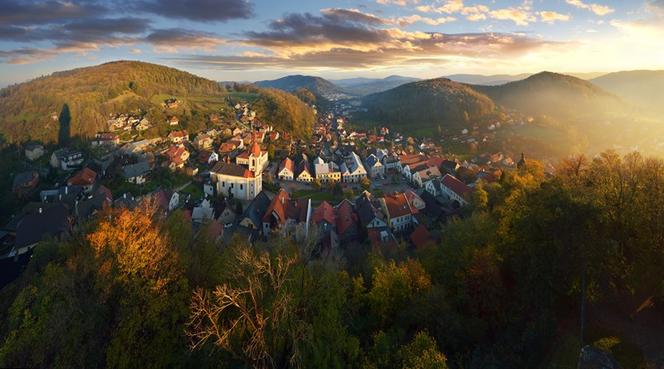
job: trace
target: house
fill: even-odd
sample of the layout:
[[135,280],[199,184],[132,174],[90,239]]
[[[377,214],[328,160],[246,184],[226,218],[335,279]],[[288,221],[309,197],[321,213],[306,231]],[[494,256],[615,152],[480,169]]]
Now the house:
[[278,140],[280,136],[279,132],[275,131],[273,131],[269,133],[269,138],[270,142],[274,142]]
[[111,206],[113,202],[112,192],[104,186],[99,186],[91,195],[75,203],[74,214],[79,224],[88,219],[97,212],[107,208]]
[[403,193],[396,193],[384,196],[381,200],[381,205],[383,210],[387,217],[387,222],[390,228],[395,232],[403,232],[411,228],[414,222],[414,215],[418,212],[410,204],[405,194]]
[[399,162],[398,166],[401,171],[403,172],[403,171],[406,166],[418,163],[424,162],[426,161],[426,157],[424,155],[420,154],[405,154],[407,155],[403,155],[399,156]]
[[144,184],[150,171],[150,167],[149,163],[145,161],[142,161],[135,164],[126,165],[122,167],[122,174],[126,181],[130,183],[139,184]]
[[165,214],[174,210],[179,206],[180,200],[180,196],[178,192],[174,191],[172,192],[161,189],[154,192],[152,195],[152,197],[157,205]]
[[263,217],[263,234],[266,236],[273,232],[277,232],[283,235],[294,235],[297,240],[302,240],[308,235],[309,227],[312,211],[310,199],[290,199],[290,195],[283,189],[280,189],[279,193],[273,198]]
[[77,172],[73,175],[67,180],[67,186],[81,186],[84,192],[89,193],[91,192],[96,182],[97,177],[97,173],[91,169],[86,167]]
[[376,155],[370,154],[365,161],[365,166],[368,174],[372,179],[381,178],[385,177],[385,167]]
[[226,143],[222,143],[219,148],[219,153],[223,155],[225,154],[229,154],[239,147],[238,146],[236,143],[230,142],[224,142]]
[[16,228],[16,237],[14,247],[8,256],[13,257],[24,254],[32,249],[45,237],[52,237],[56,239],[61,239],[69,234],[71,227],[68,211],[64,204],[58,203],[48,206],[44,205],[39,207],[33,212],[27,214],[18,220]]
[[263,218],[267,210],[271,204],[271,200],[264,191],[261,191],[249,204],[242,214],[238,223],[241,226],[254,232],[254,237],[258,237],[263,228]]
[[440,166],[444,173],[448,174],[455,175],[460,166],[458,162],[451,160],[444,160],[441,164]]
[[34,171],[27,171],[16,174],[13,180],[12,190],[17,196],[21,197],[25,196],[29,194],[35,189],[39,182],[39,176],[38,172]]
[[321,183],[336,183],[341,181],[342,177],[341,173],[335,163],[333,162],[326,163],[319,158],[320,162],[314,164],[315,178]]
[[426,204],[422,198],[416,193],[412,190],[406,190],[404,193],[409,203],[413,208],[418,210],[419,211],[423,210],[426,206]]
[[434,179],[427,181],[424,185],[425,192],[429,193],[430,194],[435,197],[442,196],[443,194],[442,184],[440,178],[434,178]]
[[190,155],[189,151],[182,145],[175,146],[171,146],[164,154],[168,160],[168,166],[172,171],[179,168],[183,168],[187,160],[189,159]]
[[312,174],[310,170],[310,166],[309,161],[305,158],[304,157],[298,166],[298,168],[297,175],[295,179],[296,181],[301,182],[308,183],[313,182],[314,178],[315,178]]
[[176,130],[178,131],[173,131],[169,133],[168,138],[174,143],[178,144],[188,140],[188,134],[186,130]]
[[25,155],[28,160],[33,161],[37,160],[38,159],[44,155],[45,151],[44,152],[44,147],[42,144],[36,143],[30,143],[25,146]]
[[195,223],[202,223],[207,220],[208,221],[214,219],[213,215],[214,213],[209,200],[204,198],[200,205],[193,208],[192,213],[192,221]]
[[116,146],[119,144],[120,140],[118,135],[114,133],[110,132],[100,132],[95,135],[95,139],[91,141],[91,146],[104,146],[102,145],[111,146]]
[[317,236],[317,242],[325,249],[333,249],[339,246],[338,236],[336,232],[336,212],[333,206],[326,201],[324,201],[313,211],[312,218],[312,223],[316,226]]
[[472,189],[455,177],[447,173],[441,180],[441,189],[444,195],[452,201],[457,203],[458,206],[463,206],[468,204],[467,196],[472,190]]
[[295,167],[294,163],[290,158],[286,157],[286,158],[282,160],[278,167],[277,176],[280,180],[292,181],[294,178]]
[[194,141],[194,145],[200,150],[203,150],[211,148],[213,143],[213,139],[208,135],[206,134],[199,134],[195,137]]
[[339,240],[342,244],[358,240],[359,235],[358,218],[357,214],[354,212],[352,203],[347,199],[345,199],[335,207],[336,215],[336,229]]
[[179,107],[179,100],[178,100],[175,98],[171,98],[164,100],[163,104],[166,108],[171,109],[175,109]]
[[423,187],[425,183],[433,179],[443,177],[439,169],[435,166],[431,166],[416,172],[412,175],[412,179],[413,183],[419,187]]
[[140,132],[140,131],[144,131],[150,128],[151,126],[150,122],[145,118],[142,118],[134,127],[134,129]]
[[364,167],[360,158],[355,152],[350,152],[346,157],[344,161],[340,166],[341,175],[344,183],[358,183],[367,177],[367,172]]
[[61,169],[67,171],[73,170],[77,168],[82,164],[84,160],[83,153],[78,150],[67,148],[63,148],[53,152],[50,159],[50,163],[52,167]]
[[363,229],[377,228],[387,227],[385,216],[381,210],[380,203],[375,201],[374,200],[369,192],[365,191],[355,202],[355,206],[360,224]]
[[202,150],[204,151],[200,151],[197,157],[198,162],[202,164],[211,164],[216,162],[219,161],[219,155],[215,152],[208,151],[206,150]]
[[176,116],[172,116],[168,119],[168,123],[170,126],[174,126],[179,125],[179,120]]

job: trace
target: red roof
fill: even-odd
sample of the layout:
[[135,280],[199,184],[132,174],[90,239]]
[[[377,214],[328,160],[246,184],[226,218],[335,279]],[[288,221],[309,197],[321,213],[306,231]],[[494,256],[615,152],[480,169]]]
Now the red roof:
[[399,157],[399,161],[400,161],[402,165],[407,165],[424,161],[426,159],[423,155],[417,154],[409,154],[407,155],[403,155]]
[[333,207],[327,201],[323,201],[319,206],[319,207],[314,210],[313,215],[313,220],[316,225],[324,221],[334,226],[336,219],[335,212]]
[[234,150],[238,146],[232,142],[227,142],[220,145],[219,152],[222,153],[228,153]]
[[468,192],[472,189],[455,177],[449,174],[446,174],[441,181],[442,184],[458,195],[462,197]]
[[336,218],[337,233],[341,235],[345,233],[350,227],[357,223],[357,216],[354,212],[352,206],[348,200],[343,200],[336,208],[337,211]]
[[89,185],[94,184],[97,174],[96,172],[86,167],[74,174],[67,182],[68,185],[76,185],[85,186]]
[[188,136],[188,134],[186,130],[181,130],[177,131],[173,131],[169,133],[168,137],[171,138],[183,138],[187,136]]
[[289,219],[295,220],[298,223],[307,221],[308,199],[303,199],[291,200],[289,194],[282,188],[272,201],[263,218],[263,222],[271,222],[273,214],[276,214],[276,220],[278,224],[282,225]]
[[416,248],[421,248],[435,243],[435,241],[427,229],[424,225],[420,225],[410,234],[410,239]]
[[397,193],[384,196],[385,205],[386,205],[390,218],[394,218],[408,215],[412,215],[414,212],[410,205],[406,196],[404,193]]
[[289,169],[293,174],[295,171],[295,167],[294,163],[290,158],[286,157],[286,158],[282,160],[279,166],[278,172],[281,172],[284,168]]
[[254,141],[250,150],[251,154],[256,157],[260,157],[261,153],[261,149],[259,144],[257,143],[259,142]]

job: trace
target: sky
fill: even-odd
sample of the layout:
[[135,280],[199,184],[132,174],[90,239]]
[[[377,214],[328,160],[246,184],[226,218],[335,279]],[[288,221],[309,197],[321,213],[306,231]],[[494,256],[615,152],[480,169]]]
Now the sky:
[[356,77],[383,77],[395,74],[424,78],[463,73],[484,75],[533,73],[545,70],[566,73],[606,72],[641,69],[664,69],[664,0],[306,0],[0,0],[0,86],[21,82],[57,71],[118,60],[138,60],[167,65],[218,81],[251,81],[275,78],[290,74],[310,74],[332,79]]

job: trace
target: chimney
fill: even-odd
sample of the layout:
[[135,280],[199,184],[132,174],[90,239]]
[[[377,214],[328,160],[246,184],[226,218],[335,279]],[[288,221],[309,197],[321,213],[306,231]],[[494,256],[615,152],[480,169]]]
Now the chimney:
[[43,208],[39,207],[38,212],[40,214],[42,214],[42,209]]
[[69,194],[68,193],[68,186],[65,186],[65,195]]

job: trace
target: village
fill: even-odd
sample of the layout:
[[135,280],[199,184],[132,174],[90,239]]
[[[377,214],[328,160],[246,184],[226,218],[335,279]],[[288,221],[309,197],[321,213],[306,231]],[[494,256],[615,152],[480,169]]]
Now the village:
[[[312,244],[320,254],[334,253],[360,243],[372,249],[390,249],[403,245],[417,249],[436,242],[445,223],[454,216],[463,216],[478,183],[498,181],[503,170],[525,165],[525,157],[516,158],[501,152],[456,156],[433,139],[416,139],[384,127],[362,130],[355,129],[342,109],[319,115],[310,138],[295,138],[288,132],[275,130],[269,119],[258,118],[249,103],[237,103],[234,108],[235,121],[222,122],[218,116],[210,116],[208,128],[197,132],[188,132],[176,115],[169,116],[165,122],[151,122],[142,114],[119,113],[109,117],[107,130],[96,134],[85,149],[59,145],[50,152],[44,144],[33,142],[24,145],[24,159],[32,169],[14,174],[12,191],[24,205],[0,230],[0,259],[19,260],[46,238],[66,238],[79,231],[90,218],[107,207],[134,207],[148,199],[165,215],[178,211],[198,231],[204,231],[223,244],[241,236],[254,244],[275,237],[288,237],[300,243]],[[482,133],[465,130],[449,140],[463,142],[476,150],[476,143],[501,126],[498,122]],[[166,127],[169,133],[165,137],[141,138],[140,133],[155,125]],[[173,97],[162,104],[165,110],[177,108],[179,101]]]

